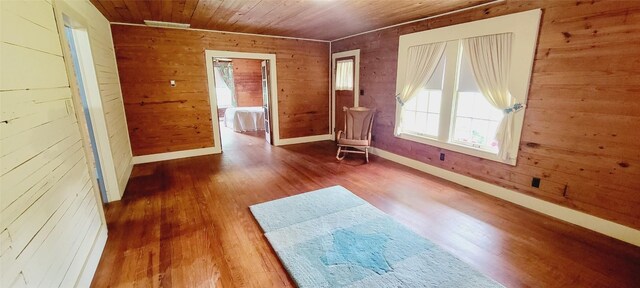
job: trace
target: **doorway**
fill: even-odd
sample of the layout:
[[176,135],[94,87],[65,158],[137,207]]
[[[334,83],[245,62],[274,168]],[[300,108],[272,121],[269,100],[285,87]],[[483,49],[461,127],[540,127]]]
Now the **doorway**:
[[260,141],[269,145],[279,145],[277,106],[276,60],[274,54],[266,54],[208,50],[206,50],[206,60],[210,101],[213,124],[214,144],[214,153],[220,153],[224,149],[228,149],[242,138],[242,143],[247,143],[247,137],[254,137],[253,142]]
[[107,126],[107,120],[102,100],[96,67],[92,49],[92,39],[88,30],[89,25],[84,17],[62,1],[57,1],[54,8],[66,69],[72,96],[71,100],[68,104],[69,111],[73,111],[79,125],[83,148],[90,174],[92,185],[96,199],[100,199],[102,203],[120,200],[122,190],[119,184],[113,154],[111,148],[110,136]]
[[331,101],[332,119],[331,118],[332,127],[331,132],[334,139],[339,130],[344,130],[344,116],[343,107],[358,107],[360,94],[359,85],[359,67],[360,49],[341,52],[332,54],[332,94]]
[[[75,29],[65,24],[64,29],[65,34],[69,47],[75,73],[75,81],[78,88],[84,117],[87,125],[89,140],[93,157],[95,163],[94,172],[97,182],[102,202],[107,204],[108,200],[106,185],[102,168],[102,162],[98,150],[98,145],[94,129],[94,122],[90,114],[90,106],[88,98],[89,82],[92,76],[95,78],[95,75],[87,75],[87,65],[92,65],[88,67],[93,67],[93,62],[91,57],[82,57],[83,53],[85,54],[91,51],[87,51],[88,43],[86,33],[78,29]],[[88,60],[92,63],[87,63]],[[86,58],[91,58],[90,60]]]

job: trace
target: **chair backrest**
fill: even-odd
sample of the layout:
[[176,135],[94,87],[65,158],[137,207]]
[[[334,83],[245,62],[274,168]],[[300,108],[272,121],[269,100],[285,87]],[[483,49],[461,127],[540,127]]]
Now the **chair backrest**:
[[346,139],[361,140],[371,140],[371,129],[372,129],[375,112],[375,109],[370,109],[363,107],[354,107],[350,108],[346,107],[342,107],[345,115],[345,125],[344,130]]

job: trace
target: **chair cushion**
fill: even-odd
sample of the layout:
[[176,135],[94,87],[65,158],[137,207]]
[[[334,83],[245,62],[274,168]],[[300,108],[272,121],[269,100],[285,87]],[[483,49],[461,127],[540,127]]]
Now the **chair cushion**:
[[346,145],[363,146],[367,146],[369,145],[369,141],[365,139],[361,140],[352,139],[340,138],[338,140],[338,144],[341,145]]

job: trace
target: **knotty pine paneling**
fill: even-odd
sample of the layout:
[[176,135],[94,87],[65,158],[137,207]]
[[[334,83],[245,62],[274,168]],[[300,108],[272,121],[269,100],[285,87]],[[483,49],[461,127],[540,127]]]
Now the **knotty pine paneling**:
[[100,202],[93,188],[90,170],[85,154],[79,124],[74,110],[71,92],[52,4],[43,0],[39,1],[3,1],[0,7],[0,24],[3,28],[0,38],[0,145],[0,287],[70,287],[76,284],[100,230],[106,228],[102,222]]
[[91,0],[110,21],[141,24],[146,20],[166,21],[192,24],[191,28],[297,37],[315,39],[333,40],[341,37],[395,24],[465,8],[489,2],[492,0],[426,0],[420,1],[408,0],[328,1],[296,1],[280,0],[258,1],[236,0],[214,1],[183,0],[179,1],[101,0]]
[[237,103],[239,107],[259,107],[263,105],[262,92],[261,60],[243,59],[233,59],[234,79],[236,93]]
[[[205,61],[205,50],[224,50],[259,53],[275,53],[277,60],[277,75],[280,139],[326,134],[329,130],[329,43],[202,31],[154,28],[113,24],[112,31],[132,148],[134,156],[210,147],[214,146]],[[173,88],[169,85],[169,80],[176,80],[177,86]]]
[[[379,109],[373,132],[375,136],[374,146],[439,167],[495,184],[635,228],[640,228],[640,133],[637,127],[640,122],[640,22],[640,1],[509,1],[502,3],[362,35],[331,43],[333,52],[361,49],[360,86],[366,93],[360,97],[361,105]],[[421,144],[394,137],[395,105],[394,99],[399,35],[529,10],[542,7],[543,15],[517,165],[515,167]],[[539,177],[543,180],[539,189],[530,187],[531,177]],[[438,156],[441,151],[446,153],[446,161],[440,161]]]

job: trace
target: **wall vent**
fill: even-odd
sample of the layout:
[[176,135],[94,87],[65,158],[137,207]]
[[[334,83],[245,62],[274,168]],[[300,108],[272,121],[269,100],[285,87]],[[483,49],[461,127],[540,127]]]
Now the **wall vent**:
[[190,28],[190,24],[183,23],[167,22],[160,21],[144,20],[145,25],[155,27],[175,28],[179,28],[183,29]]

